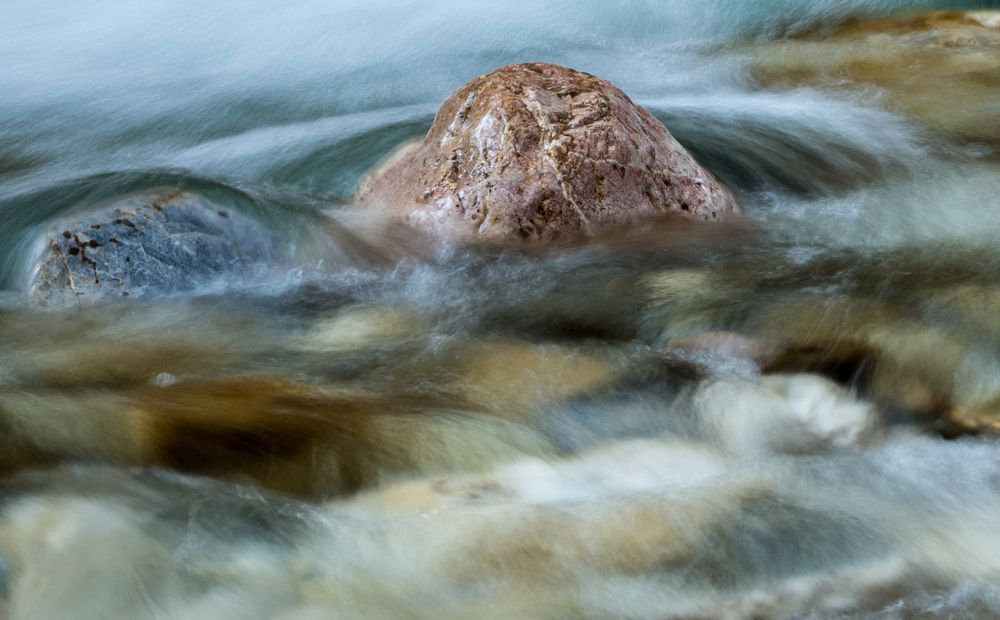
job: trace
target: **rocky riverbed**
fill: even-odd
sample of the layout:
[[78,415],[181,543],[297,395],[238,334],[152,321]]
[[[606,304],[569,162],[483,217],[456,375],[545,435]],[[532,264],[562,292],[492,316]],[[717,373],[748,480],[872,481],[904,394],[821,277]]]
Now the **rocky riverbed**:
[[10,88],[0,106],[0,324],[0,618],[200,618],[988,618],[1000,615],[1000,439],[1000,169],[996,152],[997,12],[990,3],[890,1],[575,4],[350,2],[250,9],[227,0],[177,6],[152,2],[143,13],[108,4],[15,2],[0,28],[0,76]]

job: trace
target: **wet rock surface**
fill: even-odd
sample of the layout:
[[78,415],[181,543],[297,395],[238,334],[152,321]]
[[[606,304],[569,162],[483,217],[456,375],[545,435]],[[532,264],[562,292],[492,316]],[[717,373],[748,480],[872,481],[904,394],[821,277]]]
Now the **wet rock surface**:
[[228,209],[216,206],[203,197],[187,191],[161,190],[126,197],[105,208],[59,224],[45,234],[43,249],[31,287],[33,297],[44,306],[114,297],[130,297],[188,290],[223,275],[245,273],[255,264],[279,260],[283,251],[277,239],[260,225]]
[[552,64],[534,63],[508,66],[475,79],[454,93],[441,107],[427,138],[402,150],[364,183],[356,200],[365,209],[384,213],[435,238],[463,241],[546,241],[591,235],[605,228],[671,214],[708,221],[724,219],[741,212],[731,193],[697,163],[660,122],[609,82],[585,73]]
[[997,95],[1000,84],[1000,11],[937,11],[867,20],[852,19],[834,26],[819,27],[791,38],[772,42],[752,51],[752,72],[757,81],[766,88],[790,88],[805,86],[835,91],[847,88],[876,88],[889,108],[912,117],[930,128],[943,131],[966,141],[997,143],[1000,139],[1000,106]]

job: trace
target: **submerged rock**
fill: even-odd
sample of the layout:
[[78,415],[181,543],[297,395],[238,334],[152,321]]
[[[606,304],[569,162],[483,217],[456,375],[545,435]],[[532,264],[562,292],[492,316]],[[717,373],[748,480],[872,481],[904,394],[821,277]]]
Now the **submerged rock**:
[[508,66],[475,79],[454,93],[441,107],[426,139],[402,150],[364,183],[356,201],[367,210],[382,213],[437,238],[462,241],[548,241],[595,233],[607,227],[672,214],[710,221],[740,213],[732,194],[698,164],[661,123],[609,82],[585,73],[550,64],[534,63]]
[[764,453],[809,453],[862,444],[871,433],[876,419],[874,406],[858,399],[845,388],[820,375],[808,374],[772,374],[759,379],[730,376],[706,382],[698,387],[693,398],[695,409],[709,435],[715,435],[728,450],[736,454],[749,455]]
[[44,245],[31,286],[32,295],[43,305],[56,304],[71,300],[92,300],[110,297],[125,297],[188,290],[220,276],[243,272],[256,263],[265,263],[280,258],[282,251],[277,239],[260,225],[232,211],[218,207],[203,197],[186,191],[163,190],[139,194],[118,200],[108,207],[54,227],[45,235]]
[[945,131],[967,141],[1000,142],[1000,99],[996,96],[1000,83],[1000,11],[939,11],[869,20],[849,20],[833,27],[820,27],[788,39],[771,42],[750,51],[753,57],[752,74],[766,88],[790,88],[804,86],[836,91],[846,88],[878,88],[890,108],[912,117],[931,128]]

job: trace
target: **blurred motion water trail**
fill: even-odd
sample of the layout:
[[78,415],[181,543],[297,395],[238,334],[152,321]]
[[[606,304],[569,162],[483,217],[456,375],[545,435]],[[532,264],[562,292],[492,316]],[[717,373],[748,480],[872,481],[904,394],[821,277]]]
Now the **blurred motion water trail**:
[[[925,0],[494,1],[342,0],[250,5],[233,0],[5,0],[0,21],[0,440],[0,617],[16,619],[359,618],[1000,618],[1000,103],[1000,1]],[[664,221],[546,247],[435,246],[404,230],[364,231],[346,214],[364,177],[404,144],[426,135],[439,105],[463,83],[511,62],[559,63],[610,80],[648,110],[738,198],[744,216],[727,222]],[[128,271],[137,222],[146,226],[142,259],[159,266],[219,258],[196,278],[179,269]],[[88,268],[54,275],[39,261],[57,250]],[[99,248],[116,252],[113,283],[94,259]],[[82,301],[92,276],[115,296]]]

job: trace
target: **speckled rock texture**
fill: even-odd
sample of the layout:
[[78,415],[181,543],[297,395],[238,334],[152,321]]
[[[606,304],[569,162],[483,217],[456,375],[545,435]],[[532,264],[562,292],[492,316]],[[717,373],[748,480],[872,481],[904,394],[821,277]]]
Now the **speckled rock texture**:
[[508,66],[475,79],[454,93],[441,107],[425,140],[402,150],[364,182],[357,199],[363,209],[387,211],[391,216],[436,238],[460,241],[518,241],[541,242],[589,235],[606,228],[668,214],[712,221],[740,213],[732,194],[696,162],[659,121],[609,82],[585,73],[552,64],[534,63]]
[[203,197],[187,191],[163,190],[123,198],[106,207],[69,222],[62,222],[45,234],[43,251],[38,261],[31,289],[34,298],[43,305],[56,305],[115,297],[133,297],[156,293],[163,294],[187,290],[221,277],[248,272],[253,265],[278,260],[282,255],[281,245],[275,237],[260,225],[227,209],[216,206]]

